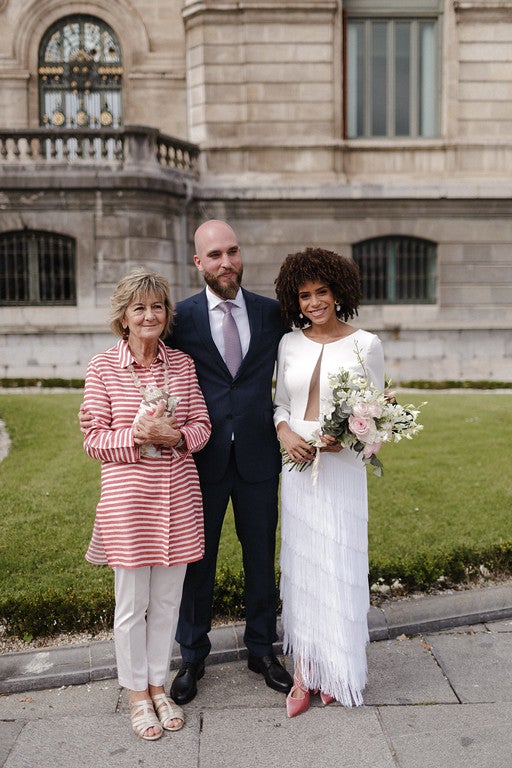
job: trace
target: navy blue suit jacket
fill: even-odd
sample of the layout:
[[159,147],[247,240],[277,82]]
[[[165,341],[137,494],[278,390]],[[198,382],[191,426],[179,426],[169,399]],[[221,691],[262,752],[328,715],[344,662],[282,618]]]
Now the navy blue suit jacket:
[[285,330],[278,301],[243,290],[250,327],[250,345],[237,374],[233,379],[211,335],[206,294],[204,291],[178,303],[173,331],[166,343],[189,354],[195,362],[198,379],[207,405],[212,425],[211,437],[204,449],[194,455],[202,483],[216,482],[224,475],[229,459],[233,434],[236,465],[240,475],[246,482],[258,482],[274,477],[281,471],[281,458],[273,420],[272,383],[278,344]]

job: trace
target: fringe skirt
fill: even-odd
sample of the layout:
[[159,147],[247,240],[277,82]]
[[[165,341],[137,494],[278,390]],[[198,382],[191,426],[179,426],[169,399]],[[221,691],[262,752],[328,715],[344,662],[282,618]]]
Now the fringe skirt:
[[[282,601],[283,649],[285,653],[293,653],[305,684],[309,689],[319,689],[346,706],[362,705],[362,693],[367,681],[366,645],[369,639],[367,621],[369,605],[367,525],[367,483],[365,466],[352,450],[345,449],[338,453],[322,453],[319,460],[317,480],[313,482],[311,467],[301,472],[283,467],[281,486],[281,542],[280,563],[281,571],[280,592]],[[293,422],[290,426],[308,439],[318,422]]]

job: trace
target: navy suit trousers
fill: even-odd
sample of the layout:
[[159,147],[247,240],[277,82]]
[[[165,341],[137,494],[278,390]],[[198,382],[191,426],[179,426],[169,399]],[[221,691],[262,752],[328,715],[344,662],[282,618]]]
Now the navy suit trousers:
[[244,481],[239,475],[232,449],[227,471],[218,482],[201,482],[204,510],[206,550],[204,559],[188,565],[184,584],[176,639],[180,645],[183,661],[196,663],[206,658],[211,648],[208,632],[211,628],[212,607],[218,547],[227,505],[231,497],[237,535],[242,547],[245,587],[246,626],[244,640],[249,652],[261,657],[272,653],[272,645],[277,638],[276,627],[277,595],[274,566],[277,518],[278,475],[261,482],[251,483]]

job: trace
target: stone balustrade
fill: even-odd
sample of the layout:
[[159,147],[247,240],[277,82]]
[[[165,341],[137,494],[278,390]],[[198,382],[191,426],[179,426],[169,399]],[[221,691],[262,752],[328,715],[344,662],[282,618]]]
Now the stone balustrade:
[[0,173],[19,172],[20,167],[43,170],[49,170],[53,166],[71,165],[75,167],[107,166],[112,169],[127,170],[156,167],[178,171],[182,174],[196,177],[198,172],[197,165],[199,150],[197,145],[162,134],[158,129],[144,126],[126,126],[122,129],[54,128],[43,128],[0,130]]

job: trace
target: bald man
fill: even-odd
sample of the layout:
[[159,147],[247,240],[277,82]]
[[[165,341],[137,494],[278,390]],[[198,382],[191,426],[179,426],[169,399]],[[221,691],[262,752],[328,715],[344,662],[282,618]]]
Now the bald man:
[[[211,438],[204,449],[194,454],[203,494],[205,529],[205,558],[187,567],[176,638],[180,645],[183,662],[171,686],[171,696],[179,705],[191,701],[197,693],[197,682],[204,674],[204,662],[211,649],[209,637],[217,556],[221,531],[227,506],[231,498],[237,534],[242,548],[245,583],[246,624],[244,638],[248,651],[248,668],[264,675],[267,686],[286,694],[291,689],[292,679],[275,655],[277,597],[274,566],[278,504],[278,483],[281,466],[280,451],[273,422],[272,381],[278,344],[285,330],[277,301],[241,289],[243,266],[241,252],[235,232],[225,221],[208,220],[196,230],[194,263],[207,284],[201,292],[177,304],[175,326],[167,343],[189,354],[195,362],[198,379],[206,401],[212,425]],[[229,359],[231,340],[225,341],[223,322],[227,310],[236,323],[236,345],[241,362],[235,371]]]

